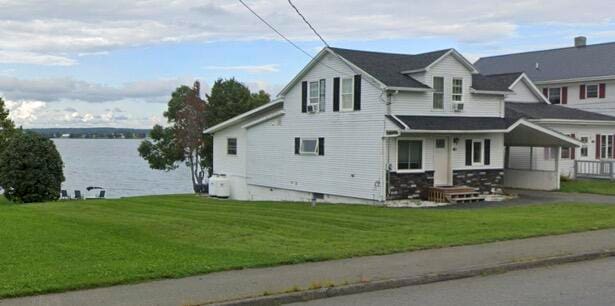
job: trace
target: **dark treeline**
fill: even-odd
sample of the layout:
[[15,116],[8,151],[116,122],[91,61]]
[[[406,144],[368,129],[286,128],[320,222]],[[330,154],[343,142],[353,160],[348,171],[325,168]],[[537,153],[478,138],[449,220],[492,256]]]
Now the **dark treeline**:
[[151,130],[147,129],[111,128],[39,128],[30,130],[46,138],[66,138],[107,139],[141,139],[146,138]]

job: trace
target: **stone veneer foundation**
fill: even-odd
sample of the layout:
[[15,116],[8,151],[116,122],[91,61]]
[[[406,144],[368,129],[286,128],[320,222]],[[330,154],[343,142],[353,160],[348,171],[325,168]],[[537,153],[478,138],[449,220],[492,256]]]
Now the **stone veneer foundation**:
[[[388,191],[387,200],[416,199],[426,199],[428,188],[433,187],[434,181],[434,171],[428,171],[421,173],[404,173],[390,172],[388,182]],[[501,189],[503,181],[504,173],[503,169],[487,169],[483,170],[453,170],[453,184],[456,186],[462,186],[463,185],[471,187],[484,194],[492,193],[492,191]]]

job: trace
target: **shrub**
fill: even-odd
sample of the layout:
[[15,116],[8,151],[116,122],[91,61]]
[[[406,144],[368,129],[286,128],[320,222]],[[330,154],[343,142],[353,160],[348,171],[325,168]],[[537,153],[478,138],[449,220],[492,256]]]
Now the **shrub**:
[[49,140],[30,132],[23,132],[19,131],[9,138],[6,149],[0,153],[0,184],[3,188],[5,197],[14,202],[25,203],[51,201],[59,199],[61,184],[64,180],[62,159],[53,142]]

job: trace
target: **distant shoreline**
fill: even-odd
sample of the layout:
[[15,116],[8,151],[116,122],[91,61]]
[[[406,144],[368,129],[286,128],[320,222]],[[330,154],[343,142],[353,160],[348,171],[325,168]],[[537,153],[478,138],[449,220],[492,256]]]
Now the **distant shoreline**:
[[144,139],[148,137],[151,130],[147,129],[116,128],[103,127],[97,128],[42,128],[26,129],[49,139]]

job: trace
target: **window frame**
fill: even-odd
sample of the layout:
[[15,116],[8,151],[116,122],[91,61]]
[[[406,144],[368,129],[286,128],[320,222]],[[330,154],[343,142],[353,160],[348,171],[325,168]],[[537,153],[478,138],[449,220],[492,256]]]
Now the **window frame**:
[[[236,137],[227,137],[227,155],[230,156],[237,156],[238,154],[238,141]],[[234,140],[235,144],[234,145],[234,153],[231,153],[231,149],[230,142],[232,140]]]
[[[424,138],[408,137],[401,137],[396,140],[395,164],[396,173],[420,173],[425,172],[425,144],[426,142]],[[421,141],[421,167],[418,169],[399,169],[399,141]]]
[[[585,98],[588,99],[598,99],[600,94],[599,91],[600,89],[599,84],[595,83],[590,83],[592,84],[585,84]],[[595,96],[590,96],[589,93],[589,88],[595,86],[596,90],[595,92]]]
[[[472,147],[471,152],[472,162],[472,166],[484,166],[484,159],[485,143],[485,139],[472,139]],[[480,142],[480,151],[479,149],[480,156],[480,160],[481,161],[477,162],[475,160],[476,144]]]
[[[308,84],[308,90],[307,105],[320,105],[320,80],[316,80],[318,81],[309,81]],[[316,96],[312,96],[312,85],[316,83]],[[316,99],[315,103],[312,102],[312,99]]]
[[[547,88],[547,90],[548,95],[547,96],[547,100],[552,104],[557,105],[561,105],[562,99],[562,88],[560,87],[551,87]],[[557,90],[558,92],[558,103],[553,103],[555,102],[551,101],[551,90]]]
[[614,136],[615,135],[601,134],[600,137],[600,159],[613,159],[613,146],[615,141]]
[[[343,112],[350,112],[354,111],[354,86],[355,86],[354,82],[354,77],[341,77],[340,80],[339,101],[340,99],[340,111]],[[350,80],[351,82],[351,92],[349,93],[344,93],[344,80]],[[345,95],[350,95],[350,99],[351,103],[349,108],[345,108],[344,105],[344,99],[343,99]]]
[[[432,86],[434,90],[432,96],[432,110],[437,111],[443,111],[444,109],[444,87],[445,78],[440,76],[434,76],[432,82]],[[436,91],[436,79],[441,79],[441,82],[442,86],[441,91]],[[436,95],[439,95],[441,98],[441,107],[439,108],[436,107]]]
[[[579,139],[582,144],[580,148],[580,153],[579,153],[581,158],[585,157],[585,158],[589,157],[589,149],[590,137],[585,135],[584,136],[580,136]],[[585,139],[585,141],[582,140]]]
[[[463,86],[463,78],[457,77],[456,77],[452,79],[451,84],[451,101],[454,103],[463,103],[463,97],[464,93]],[[456,89],[455,81],[459,81],[462,83],[459,85],[460,93],[455,93],[455,87]],[[455,97],[459,96],[459,100],[456,100]]]
[[[319,151],[319,139],[317,138],[300,138],[299,153],[299,155],[318,155]],[[314,151],[305,151],[304,148],[304,141],[315,141],[315,147]]]

